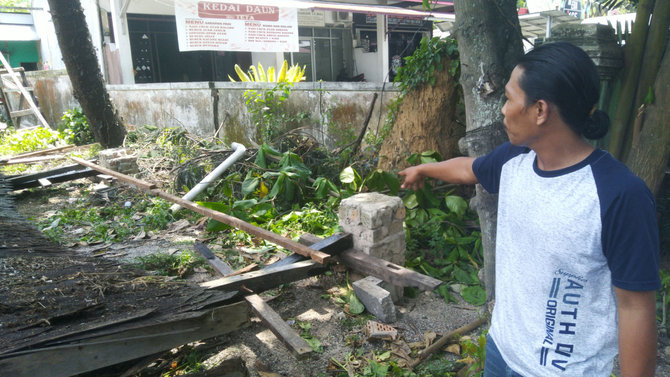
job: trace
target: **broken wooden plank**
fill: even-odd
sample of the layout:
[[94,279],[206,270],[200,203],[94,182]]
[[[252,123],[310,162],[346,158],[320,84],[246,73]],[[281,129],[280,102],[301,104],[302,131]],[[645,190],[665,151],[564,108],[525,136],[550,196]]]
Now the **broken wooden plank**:
[[[127,183],[129,183],[143,190],[150,190],[156,188],[155,184],[146,182],[124,174],[108,169],[96,164],[86,160],[80,158],[74,157],[69,158],[81,165],[87,166],[88,167],[99,172],[112,176],[117,177]],[[123,179],[119,177],[123,175]]]
[[[414,287],[420,290],[432,290],[443,284],[443,281],[428,276],[376,257],[364,253],[351,248],[339,253],[338,260],[348,267],[360,273],[367,275],[371,275],[398,286],[407,287]],[[319,237],[307,233],[300,236],[300,242],[313,246],[324,240]]]
[[214,255],[210,249],[207,246],[200,242],[196,242],[194,245],[195,249],[216,272],[222,276],[227,276],[235,271],[227,264]]
[[249,304],[253,311],[265,324],[280,341],[299,359],[303,359],[309,356],[312,350],[308,343],[302,338],[259,296],[255,294],[244,297]]
[[103,173],[117,178],[120,180],[134,185],[140,189],[179,205],[184,208],[190,209],[203,215],[254,235],[276,244],[296,253],[306,256],[320,263],[324,264],[331,261],[331,256],[325,253],[314,250],[309,247],[300,244],[290,239],[283,237],[272,232],[261,228],[224,213],[202,207],[195,203],[157,189],[154,189],[155,185],[103,167],[82,159],[71,157],[74,161]]
[[327,270],[323,265],[311,260],[306,260],[289,265],[249,272],[239,275],[221,278],[200,284],[201,287],[208,289],[213,289],[225,291],[235,291],[240,289],[244,286],[249,289],[255,292],[259,292],[278,287],[279,285],[299,280],[320,274]]
[[29,350],[0,356],[0,369],[3,375],[18,377],[52,377],[69,376],[83,373],[155,353],[194,341],[209,338],[227,333],[248,325],[249,317],[246,303],[240,302],[234,304],[203,311],[182,314],[160,323],[107,336],[69,344]]

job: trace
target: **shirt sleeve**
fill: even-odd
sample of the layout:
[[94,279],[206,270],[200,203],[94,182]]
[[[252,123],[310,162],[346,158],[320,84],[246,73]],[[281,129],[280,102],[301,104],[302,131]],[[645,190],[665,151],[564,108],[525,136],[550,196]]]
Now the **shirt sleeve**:
[[648,291],[660,289],[661,284],[659,274],[659,257],[660,251],[658,227],[654,197],[643,181],[628,171],[623,180],[621,175],[611,174],[612,177],[619,177],[616,181],[613,179],[599,191],[605,194],[604,203],[601,202],[602,218],[602,239],[603,251],[612,274],[612,284],[618,288],[635,291]]
[[494,194],[499,192],[499,186],[501,173],[503,165],[511,158],[521,153],[529,151],[527,148],[513,146],[513,145],[507,142],[498,147],[488,154],[477,158],[473,163],[473,171],[479,183],[490,193]]

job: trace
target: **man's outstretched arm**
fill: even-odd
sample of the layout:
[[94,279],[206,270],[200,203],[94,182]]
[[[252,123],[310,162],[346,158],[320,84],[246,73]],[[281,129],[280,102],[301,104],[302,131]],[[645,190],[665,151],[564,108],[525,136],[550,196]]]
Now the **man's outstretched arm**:
[[473,184],[478,183],[472,168],[475,158],[471,157],[457,157],[445,161],[434,163],[428,163],[410,167],[399,172],[398,174],[404,177],[404,181],[401,187],[405,188],[417,189],[422,188],[425,178],[432,178],[451,183],[464,184]]

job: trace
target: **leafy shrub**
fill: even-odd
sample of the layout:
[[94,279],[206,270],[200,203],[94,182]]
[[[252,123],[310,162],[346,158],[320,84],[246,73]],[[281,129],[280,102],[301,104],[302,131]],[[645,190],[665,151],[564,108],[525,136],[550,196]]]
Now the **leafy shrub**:
[[79,108],[74,108],[64,112],[57,129],[64,134],[67,141],[69,143],[77,145],[83,145],[93,143],[95,140],[91,129],[86,117]]
[[36,127],[34,128],[15,130],[9,127],[0,137],[0,154],[5,155],[11,155],[39,150],[59,145],[64,143],[62,136],[56,131],[42,127]]

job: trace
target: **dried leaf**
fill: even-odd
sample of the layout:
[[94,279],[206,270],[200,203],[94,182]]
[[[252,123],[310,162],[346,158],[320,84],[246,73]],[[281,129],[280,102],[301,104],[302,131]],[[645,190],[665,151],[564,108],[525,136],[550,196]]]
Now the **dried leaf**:
[[424,342],[425,348],[427,348],[433,343],[437,336],[435,332],[430,331],[425,333],[424,334]]
[[134,238],[135,241],[138,241],[143,239],[146,238],[146,233],[143,228],[141,230]]
[[448,352],[453,354],[460,355],[461,353],[461,349],[459,344],[451,344],[444,348],[444,350]]

